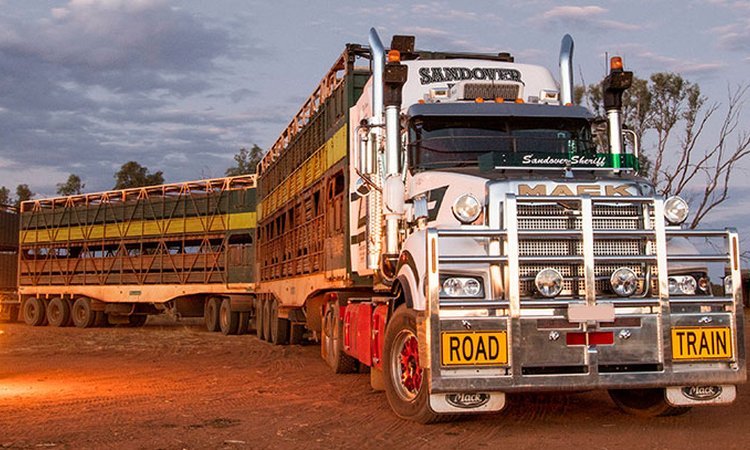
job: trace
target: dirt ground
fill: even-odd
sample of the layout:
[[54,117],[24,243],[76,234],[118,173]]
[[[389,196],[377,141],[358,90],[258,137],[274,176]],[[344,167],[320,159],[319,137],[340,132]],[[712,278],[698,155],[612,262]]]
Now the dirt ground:
[[750,448],[750,386],[740,386],[737,401],[730,406],[698,408],[683,416],[644,420],[619,413],[604,392],[569,394],[511,396],[505,411],[446,424],[423,426],[397,419],[390,411],[383,394],[370,391],[368,374],[332,375],[325,366],[315,345],[276,347],[250,336],[226,336],[205,331],[198,321],[176,323],[152,319],[142,329],[114,328],[100,329],[34,328],[19,324],[0,323],[0,448],[123,448],[174,449],[231,448],[515,448],[705,448],[709,445],[717,449]]

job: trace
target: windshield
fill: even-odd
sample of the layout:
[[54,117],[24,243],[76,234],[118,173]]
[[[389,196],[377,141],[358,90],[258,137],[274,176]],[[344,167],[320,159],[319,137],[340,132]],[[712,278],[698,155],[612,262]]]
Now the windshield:
[[482,169],[502,167],[539,166],[591,165],[598,167],[605,165],[605,159],[598,155],[592,138],[590,126],[587,120],[579,118],[541,117],[417,117],[410,123],[409,163],[412,169],[424,170],[453,167],[465,167],[478,166]]

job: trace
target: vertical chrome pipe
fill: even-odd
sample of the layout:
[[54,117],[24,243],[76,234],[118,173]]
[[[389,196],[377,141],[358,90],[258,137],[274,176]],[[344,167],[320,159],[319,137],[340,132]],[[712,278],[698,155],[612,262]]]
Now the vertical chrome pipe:
[[574,83],[573,78],[573,59],[574,43],[572,38],[568,33],[562,38],[559,62],[561,82],[561,102],[563,105],[572,104],[573,102]]

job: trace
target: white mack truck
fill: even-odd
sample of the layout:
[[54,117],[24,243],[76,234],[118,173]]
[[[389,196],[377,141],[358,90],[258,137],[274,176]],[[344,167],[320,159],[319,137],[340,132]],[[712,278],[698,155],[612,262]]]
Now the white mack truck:
[[[662,199],[648,181],[638,175],[638,149],[624,145],[621,111],[622,95],[633,79],[616,57],[603,84],[607,123],[607,149],[594,144],[595,117],[585,108],[573,105],[572,38],[564,37],[560,54],[561,84],[543,67],[516,63],[510,54],[437,53],[414,50],[414,36],[395,36],[387,50],[373,28],[368,47],[350,45],[335,69],[352,85],[347,134],[327,133],[321,144],[324,174],[343,166],[343,176],[323,175],[331,189],[312,199],[311,208],[346,194],[340,213],[348,223],[341,261],[336,260],[335,222],[324,231],[323,260],[308,271],[283,265],[306,251],[274,253],[269,249],[286,225],[302,223],[282,210],[280,196],[303,198],[309,188],[283,184],[317,156],[317,152],[268,185],[281,156],[312,121],[297,119],[260,164],[259,267],[279,267],[258,281],[259,335],[274,342],[285,340],[287,327],[300,322],[321,334],[323,357],[336,372],[352,371],[359,363],[370,367],[372,387],[385,390],[388,402],[398,416],[425,423],[470,413],[502,410],[507,393],[606,389],[617,406],[627,412],[650,416],[679,414],[694,406],[724,404],[735,400],[736,385],[746,380],[738,237],[734,230],[688,230],[681,227],[688,214],[688,204],[678,197]],[[726,280],[712,280],[710,267],[718,265]],[[714,240],[716,245],[700,250],[696,241]],[[369,68],[354,67],[356,57],[368,60]],[[321,89],[337,78],[326,77]]]

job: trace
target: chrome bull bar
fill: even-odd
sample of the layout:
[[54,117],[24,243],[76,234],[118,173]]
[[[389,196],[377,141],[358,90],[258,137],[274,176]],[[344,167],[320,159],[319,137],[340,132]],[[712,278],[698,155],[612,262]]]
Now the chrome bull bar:
[[[663,221],[664,201],[660,198],[634,197],[549,197],[506,194],[501,208],[489,208],[487,222],[489,226],[484,229],[426,229],[426,298],[424,314],[419,317],[420,351],[423,367],[429,369],[430,392],[523,391],[561,390],[598,387],[605,388],[648,387],[714,383],[735,384],[746,379],[739,242],[736,230],[667,230]],[[524,353],[535,350],[524,345],[521,324],[523,312],[547,309],[558,313],[572,305],[594,305],[611,304],[615,308],[650,307],[657,318],[659,369],[650,372],[602,373],[598,370],[599,355],[595,345],[585,350],[585,373],[524,374],[520,361]],[[725,364],[712,364],[698,370],[685,370],[686,365],[675,367],[671,355],[671,329],[683,320],[670,310],[677,305],[682,311],[692,306],[699,308],[706,303],[722,309],[731,317],[733,360]],[[462,317],[481,319],[485,324],[494,321],[507,331],[508,363],[503,367],[458,369],[443,366],[441,362],[441,335],[444,325],[457,310]],[[522,299],[519,285],[521,263],[581,263],[583,268],[583,297],[563,301],[552,299]],[[597,298],[594,269],[597,263],[614,263],[636,262],[655,264],[658,281],[656,295],[639,298]],[[728,266],[733,288],[731,295],[669,298],[668,263],[723,263]],[[561,201],[578,206],[581,217],[581,229],[518,230],[518,205]],[[454,269],[469,265],[487,264],[490,281],[488,298],[469,300],[440,300],[440,271],[447,266]],[[627,203],[644,205],[654,219],[638,229],[594,229],[592,210],[599,203]],[[582,254],[558,256],[525,256],[520,254],[519,243],[522,238],[559,238],[578,238],[582,243]],[[652,240],[653,255],[596,255],[594,249],[595,239],[639,238]],[[678,237],[724,239],[726,252],[667,255],[667,240]],[[440,243],[447,239],[477,239],[486,242],[486,255],[440,254]]]

